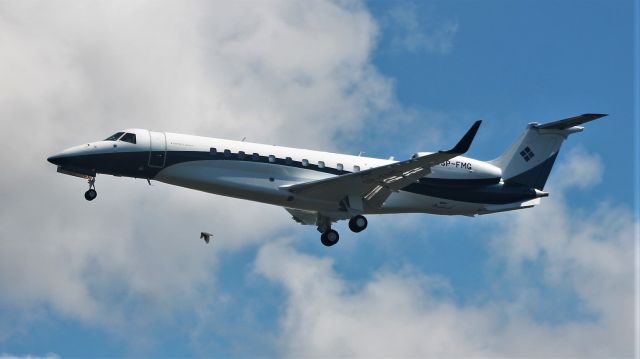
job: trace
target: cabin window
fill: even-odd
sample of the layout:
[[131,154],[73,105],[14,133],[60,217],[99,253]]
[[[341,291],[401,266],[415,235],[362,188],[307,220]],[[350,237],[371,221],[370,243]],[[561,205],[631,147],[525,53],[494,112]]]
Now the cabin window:
[[302,166],[307,167],[309,165],[309,161],[307,159],[303,159],[302,162]]
[[260,157],[261,156],[257,153],[253,153],[252,156],[252,160],[255,161],[259,161]]
[[227,157],[231,157],[231,153],[229,149],[225,149],[224,152],[224,156]]
[[273,155],[269,155],[268,160],[270,163],[274,163],[275,161],[275,156]]
[[238,154],[238,158],[240,159],[244,159],[245,157],[245,152],[243,151],[239,151]]
[[324,161],[319,161],[318,163],[318,167],[321,168],[325,168],[325,164]]
[[286,157],[285,162],[285,163],[289,165],[293,163],[293,161],[291,157]]
[[210,154],[212,155],[216,155],[217,153],[217,152],[216,148],[210,148]]
[[353,168],[354,172],[359,172],[360,170],[360,166],[356,165],[354,165]]
[[339,163],[337,165],[337,170],[342,171],[343,171],[343,164]]
[[132,133],[125,133],[120,139],[120,141],[128,142],[129,143],[136,144],[136,135]]
[[125,132],[117,132],[117,133],[105,139],[105,141],[115,141],[119,139],[124,133]]

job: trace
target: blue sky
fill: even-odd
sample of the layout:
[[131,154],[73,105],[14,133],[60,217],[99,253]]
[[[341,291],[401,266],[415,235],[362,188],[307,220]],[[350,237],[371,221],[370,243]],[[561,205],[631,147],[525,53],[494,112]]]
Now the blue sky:
[[[0,4],[0,53],[0,72],[7,81],[0,85],[2,133],[15,133],[2,157],[2,196],[10,205],[0,211],[0,354],[8,356],[149,356],[212,357],[249,356],[344,356],[585,357],[630,357],[634,355],[633,238],[639,227],[634,207],[637,125],[634,98],[638,5],[630,1],[444,1],[261,3],[232,4],[143,2],[67,3],[7,2]],[[609,113],[566,141],[549,183],[550,197],[532,210],[476,218],[411,215],[371,217],[368,230],[356,236],[339,224],[343,239],[329,250],[320,244],[315,228],[296,225],[282,209],[129,179],[99,177],[99,199],[90,205],[83,200],[84,183],[57,174],[44,160],[50,153],[130,126],[341,151],[401,159],[415,152],[447,148],[478,118],[484,122],[468,155],[485,161],[497,157],[530,122],[552,121],[584,113]],[[23,145],[35,127],[38,142],[17,159],[12,153]],[[197,240],[197,232],[211,228],[218,241],[207,247]]]

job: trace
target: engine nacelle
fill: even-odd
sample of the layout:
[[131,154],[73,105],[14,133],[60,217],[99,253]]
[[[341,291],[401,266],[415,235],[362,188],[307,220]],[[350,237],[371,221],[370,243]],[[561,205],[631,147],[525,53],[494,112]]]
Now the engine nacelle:
[[[457,156],[431,168],[431,173],[425,178],[460,180],[485,180],[488,184],[489,180],[498,184],[502,176],[502,172],[500,168],[489,163],[462,156]],[[418,152],[412,155],[412,159],[434,153],[432,152]]]

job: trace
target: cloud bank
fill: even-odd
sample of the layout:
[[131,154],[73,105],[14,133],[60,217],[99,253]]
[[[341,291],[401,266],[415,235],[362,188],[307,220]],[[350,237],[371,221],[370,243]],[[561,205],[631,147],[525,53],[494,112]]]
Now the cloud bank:
[[[0,183],[2,201],[12,205],[0,207],[0,288],[0,305],[7,308],[0,323],[0,341],[27,330],[30,322],[46,317],[46,307],[65,317],[127,336],[159,323],[170,323],[186,309],[216,296],[216,268],[219,254],[273,237],[283,225],[291,226],[289,216],[280,209],[157,185],[149,188],[144,182],[100,176],[96,182],[100,198],[90,205],[81,198],[86,186],[78,179],[57,175],[45,157],[74,144],[104,138],[120,128],[137,127],[289,145],[330,149],[338,146],[334,138],[354,136],[369,117],[394,107],[391,84],[369,62],[378,27],[360,2],[309,1],[304,3],[286,2],[133,1],[63,2],[20,1],[0,3],[0,74],[1,132],[6,134],[0,158],[3,172]],[[214,230],[219,241],[215,252],[193,244],[201,230]]]
[[[571,207],[562,196],[569,186],[583,177],[583,171],[573,171],[553,182],[553,196],[536,209],[490,218],[493,229],[487,231],[492,255],[489,275],[495,277],[494,287],[482,291],[487,299],[460,303],[451,293],[454,289],[440,276],[409,269],[397,271],[380,268],[369,281],[356,286],[336,272],[333,260],[301,253],[285,242],[262,246],[256,262],[256,271],[280,285],[287,293],[286,311],[281,323],[281,348],[287,356],[394,357],[632,357],[634,347],[634,279],[633,236],[638,226],[629,209],[605,204],[589,212]],[[601,177],[602,166],[598,157],[583,150],[571,151],[559,168],[570,168],[579,160],[595,180]],[[539,311],[553,310],[557,299],[545,297],[550,288],[555,296],[571,295],[572,304],[583,314],[570,318],[554,318],[555,312],[539,314]]]

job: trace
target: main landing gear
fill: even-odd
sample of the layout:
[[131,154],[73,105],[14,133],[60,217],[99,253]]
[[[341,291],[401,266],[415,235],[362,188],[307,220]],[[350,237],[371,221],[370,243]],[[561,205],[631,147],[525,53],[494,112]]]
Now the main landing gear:
[[338,232],[332,229],[330,229],[324,232],[323,232],[321,236],[321,240],[322,244],[328,247],[335,245],[339,240],[339,236]]
[[331,218],[324,216],[319,216],[317,223],[317,230],[321,233],[321,243],[327,247],[335,245],[339,240],[339,235],[337,231],[331,229],[331,225],[332,221]]
[[[331,229],[331,221],[329,218],[325,218],[318,224],[318,229],[321,233],[321,243],[328,247],[335,245],[339,240],[339,235],[337,231]],[[361,215],[356,215],[349,220],[349,227],[353,232],[358,233],[362,231],[367,227],[368,223],[367,219]]]
[[91,177],[88,181],[89,185],[89,190],[86,191],[84,195],[86,200],[90,201],[94,200],[97,196],[97,192],[95,189],[95,177]]
[[360,215],[356,215],[349,220],[349,227],[352,232],[357,233],[361,232],[362,231],[367,227],[368,223],[367,219],[364,216]]

